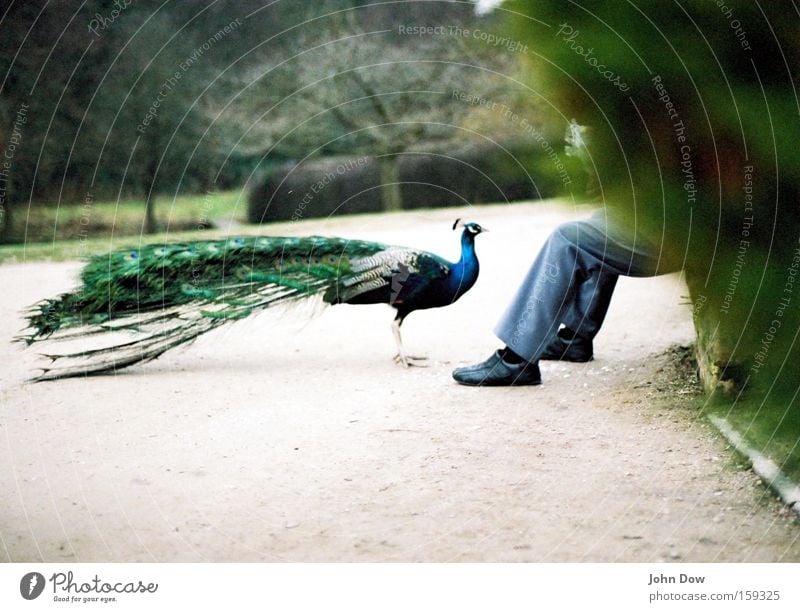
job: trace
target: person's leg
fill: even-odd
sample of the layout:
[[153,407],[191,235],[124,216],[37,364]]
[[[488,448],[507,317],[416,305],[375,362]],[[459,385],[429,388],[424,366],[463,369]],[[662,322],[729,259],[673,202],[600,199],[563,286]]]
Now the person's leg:
[[592,272],[588,278],[578,283],[572,306],[561,322],[563,326],[538,357],[543,360],[562,360],[576,362],[585,362],[594,358],[593,339],[599,331],[605,318],[619,275],[603,268]]
[[[608,229],[597,215],[587,220],[565,223],[559,226],[544,245],[516,297],[496,328],[496,334],[515,352],[530,360],[560,358],[567,349],[572,351],[574,360],[584,361],[592,357],[592,340],[602,327],[619,275],[650,276],[656,273],[659,262],[656,256],[639,247],[624,245],[609,238]],[[561,324],[565,329],[557,336]]]
[[561,231],[557,230],[546,241],[513,299],[495,329],[495,334],[515,353],[528,361],[534,362],[557,332],[561,321],[571,313],[578,283],[589,276],[585,254],[567,239]]
[[572,306],[561,322],[567,328],[577,336],[591,341],[598,334],[606,315],[619,275],[602,268],[597,270],[592,270],[588,278],[578,284]]

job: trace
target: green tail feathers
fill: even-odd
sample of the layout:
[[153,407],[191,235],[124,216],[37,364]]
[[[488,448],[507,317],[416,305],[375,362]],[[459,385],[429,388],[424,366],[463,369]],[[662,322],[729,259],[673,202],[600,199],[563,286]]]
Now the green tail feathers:
[[316,236],[297,238],[269,237],[250,237],[147,246],[134,250],[121,250],[91,258],[82,271],[80,287],[76,291],[37,303],[28,315],[29,331],[18,339],[29,344],[44,340],[74,339],[103,332],[126,332],[138,334],[136,338],[108,347],[65,354],[47,355],[55,362],[75,358],[83,363],[62,368],[46,369],[39,379],[54,378],[106,371],[134,363],[153,359],[174,346],[187,342],[225,322],[240,319],[269,306],[318,295],[327,303],[335,303],[340,292],[351,290],[361,277],[370,278],[367,264],[379,253],[391,248],[379,243]]
[[[377,243],[323,237],[293,238],[252,237],[143,247],[137,250],[121,250],[91,258],[81,273],[82,286],[75,292],[41,302],[29,319],[33,332],[27,339],[30,343],[66,327],[104,323],[116,316],[154,310],[199,301],[229,306],[230,313],[239,319],[252,303],[255,284],[276,285],[311,295],[317,292],[318,281],[333,282],[349,274],[351,258],[371,255],[387,247]],[[215,317],[223,316],[226,309],[208,314]]]

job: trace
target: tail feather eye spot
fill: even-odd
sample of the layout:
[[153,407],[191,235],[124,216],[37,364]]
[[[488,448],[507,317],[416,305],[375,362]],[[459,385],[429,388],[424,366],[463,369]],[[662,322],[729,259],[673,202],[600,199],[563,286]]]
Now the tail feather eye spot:
[[334,255],[328,255],[326,256],[325,257],[325,263],[326,263],[330,265],[336,265],[338,262],[338,257]]

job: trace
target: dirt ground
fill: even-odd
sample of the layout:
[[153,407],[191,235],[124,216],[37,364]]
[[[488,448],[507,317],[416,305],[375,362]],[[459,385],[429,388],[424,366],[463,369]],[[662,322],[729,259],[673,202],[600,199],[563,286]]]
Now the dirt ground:
[[28,384],[37,356],[9,341],[22,327],[21,310],[34,301],[72,287],[79,264],[24,264],[0,266],[0,342],[4,366],[0,375],[0,487],[5,492],[0,510],[0,558],[10,561],[703,561],[800,561],[800,527],[697,413],[698,396],[678,363],[682,351],[669,348],[692,340],[691,320],[679,276],[621,280],[607,322],[596,342],[596,360],[587,364],[542,364],[544,385],[531,388],[476,389],[457,386],[449,376],[454,366],[483,360],[499,345],[490,331],[546,235],[557,223],[581,213],[545,204],[485,207],[299,223],[285,226],[280,233],[342,235],[421,247],[455,258],[459,239],[448,227],[456,215],[480,222],[492,231],[477,238],[482,275],[474,289],[452,307],[411,314],[404,327],[407,349],[431,357],[431,367],[404,370],[392,362],[391,310],[384,306],[328,308],[319,315],[271,313],[222,329],[153,363],[110,376]]

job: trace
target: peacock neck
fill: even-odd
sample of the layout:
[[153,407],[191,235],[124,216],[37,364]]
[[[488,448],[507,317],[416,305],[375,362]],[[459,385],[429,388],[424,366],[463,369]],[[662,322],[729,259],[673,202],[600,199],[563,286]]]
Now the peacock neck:
[[463,230],[461,238],[461,256],[459,263],[477,262],[475,250],[475,235],[466,230]]
[[449,279],[452,286],[452,290],[458,295],[462,294],[472,287],[478,276],[479,266],[474,243],[475,235],[464,229],[461,238],[461,256],[458,262],[452,267]]

